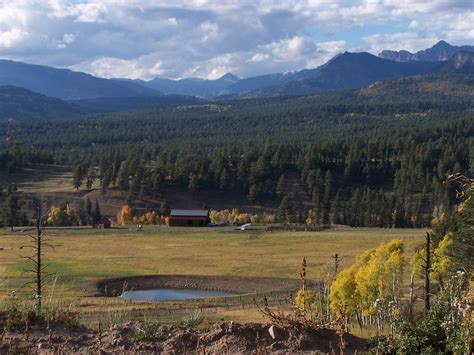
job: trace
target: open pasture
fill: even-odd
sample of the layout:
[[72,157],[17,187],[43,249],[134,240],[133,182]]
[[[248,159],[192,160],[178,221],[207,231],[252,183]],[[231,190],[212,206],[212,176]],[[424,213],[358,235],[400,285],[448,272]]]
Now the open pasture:
[[[110,310],[122,312],[157,307],[154,303],[133,303],[114,298],[98,297],[95,282],[101,279],[143,275],[200,275],[290,278],[298,279],[302,258],[306,256],[308,264],[307,275],[309,280],[316,280],[323,265],[331,262],[331,257],[337,252],[341,258],[343,267],[353,262],[356,256],[371,247],[393,239],[403,239],[406,243],[407,251],[410,255],[416,244],[423,240],[424,230],[415,229],[379,229],[336,227],[330,230],[318,232],[292,232],[236,231],[231,227],[203,228],[178,228],[147,226],[141,232],[131,228],[102,229],[76,228],[52,228],[46,230],[45,235],[54,249],[46,249],[45,262],[48,266],[46,271],[55,273],[56,281],[45,292],[48,302],[59,302],[72,305],[84,314]],[[0,294],[3,299],[12,291],[27,296],[33,293],[22,285],[33,279],[33,275],[24,272],[28,267],[28,261],[23,257],[32,254],[31,249],[22,247],[29,244],[29,231],[17,229],[13,232],[3,228],[0,232]],[[255,313],[226,310],[217,316],[253,317]]]

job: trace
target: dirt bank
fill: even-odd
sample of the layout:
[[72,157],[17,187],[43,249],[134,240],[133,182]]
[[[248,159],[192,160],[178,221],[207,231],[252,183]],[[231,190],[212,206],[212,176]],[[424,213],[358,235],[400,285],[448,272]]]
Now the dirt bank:
[[[239,324],[225,323],[217,324],[207,331],[200,331],[190,328],[154,325],[153,330],[144,322],[130,322],[123,324],[114,325],[100,333],[86,328],[76,327],[60,322],[53,322],[48,329],[40,325],[33,326],[28,333],[13,333],[7,332],[3,334],[3,340],[0,344],[0,353],[25,353],[48,354],[54,353],[77,354],[91,353],[114,354],[120,353],[135,354],[163,353],[168,354],[245,354],[256,353],[261,354],[276,353],[283,354],[305,352],[339,353],[340,338],[333,329],[325,329],[293,331],[275,327],[270,331],[271,324]],[[344,340],[345,345],[344,354],[351,354],[366,350],[366,340],[345,333]]]
[[255,277],[219,276],[202,276],[180,275],[148,275],[150,276],[127,277],[121,278],[100,280],[95,285],[96,292],[102,296],[118,296],[125,290],[143,290],[157,288],[183,288],[221,291],[238,294],[255,293],[288,290],[296,290],[300,285],[301,280],[289,279],[263,278]]

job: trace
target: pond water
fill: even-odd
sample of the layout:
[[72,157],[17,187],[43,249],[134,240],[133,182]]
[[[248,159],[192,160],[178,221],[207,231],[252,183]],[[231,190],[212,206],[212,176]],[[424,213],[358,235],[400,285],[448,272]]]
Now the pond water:
[[130,300],[137,301],[154,301],[177,300],[196,299],[213,297],[217,297],[232,296],[233,294],[228,292],[207,290],[191,289],[163,288],[158,289],[126,291],[122,293],[120,297]]

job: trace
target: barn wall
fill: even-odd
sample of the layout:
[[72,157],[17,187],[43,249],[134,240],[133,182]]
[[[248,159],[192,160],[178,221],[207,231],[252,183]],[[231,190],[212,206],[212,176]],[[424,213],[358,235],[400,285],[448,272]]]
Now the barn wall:
[[207,226],[208,220],[206,219],[199,219],[199,220],[194,217],[193,219],[186,219],[182,217],[178,219],[174,219],[173,217],[170,217],[169,226],[184,227],[203,227]]

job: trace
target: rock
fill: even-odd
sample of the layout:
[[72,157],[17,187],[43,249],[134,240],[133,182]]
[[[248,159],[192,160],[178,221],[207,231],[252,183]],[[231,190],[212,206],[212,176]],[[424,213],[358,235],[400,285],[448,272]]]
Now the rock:
[[279,328],[274,325],[271,325],[268,330],[269,333],[272,338],[272,339],[277,340],[281,337],[281,332]]

